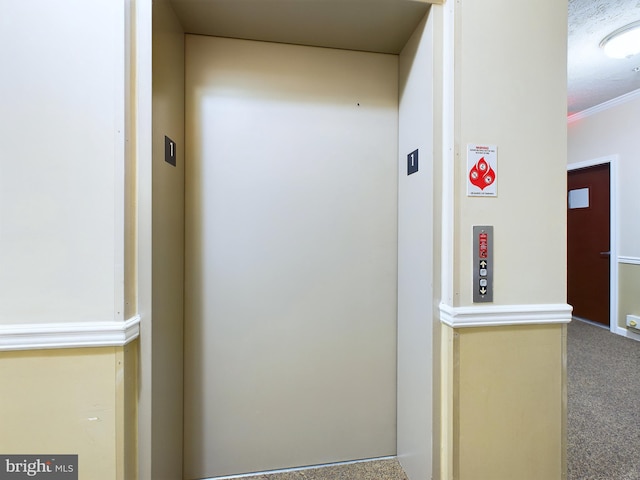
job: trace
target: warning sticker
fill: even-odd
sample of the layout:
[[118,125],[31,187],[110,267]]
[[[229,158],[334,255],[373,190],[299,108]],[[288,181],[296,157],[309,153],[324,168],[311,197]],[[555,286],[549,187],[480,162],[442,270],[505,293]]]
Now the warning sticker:
[[481,145],[469,144],[467,150],[467,173],[468,177],[467,186],[467,196],[497,196],[497,146]]

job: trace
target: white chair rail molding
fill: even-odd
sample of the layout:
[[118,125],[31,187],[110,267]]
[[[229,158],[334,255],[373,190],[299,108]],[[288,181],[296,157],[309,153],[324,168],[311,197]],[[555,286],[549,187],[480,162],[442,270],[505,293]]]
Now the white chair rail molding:
[[137,315],[125,321],[101,322],[79,322],[40,324],[26,324],[0,325],[0,351],[90,347],[123,346],[136,339],[139,335],[140,317]]

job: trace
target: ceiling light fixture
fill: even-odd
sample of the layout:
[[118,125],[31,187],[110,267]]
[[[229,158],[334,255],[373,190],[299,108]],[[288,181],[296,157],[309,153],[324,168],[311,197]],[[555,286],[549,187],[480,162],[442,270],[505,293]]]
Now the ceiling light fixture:
[[604,49],[605,54],[610,57],[620,59],[627,58],[640,53],[640,21],[636,21],[614,31],[605,37],[600,43],[600,47]]

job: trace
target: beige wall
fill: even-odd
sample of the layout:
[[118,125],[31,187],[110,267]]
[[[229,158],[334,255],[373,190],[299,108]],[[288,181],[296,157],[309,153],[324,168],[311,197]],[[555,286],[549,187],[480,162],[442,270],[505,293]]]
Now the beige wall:
[[[118,199],[117,209],[122,208],[124,214],[122,227],[123,243],[124,243],[122,272],[123,276],[123,313],[124,319],[129,319],[138,314],[138,227],[138,173],[140,164],[137,153],[138,143],[138,133],[136,100],[138,96],[137,72],[138,46],[136,39],[139,25],[135,22],[139,21],[135,6],[129,2],[128,6],[125,10],[125,26],[124,30],[125,46],[125,79],[124,121],[125,141],[124,162],[122,175],[124,176],[122,197]],[[116,236],[121,231],[117,224]]]
[[[433,429],[432,406],[433,378],[433,326],[432,278],[433,260],[433,120],[433,90],[431,85],[434,77],[433,62],[434,49],[433,36],[433,17],[426,15],[399,56],[399,86],[398,233],[398,396],[397,449],[400,462],[408,476],[413,479],[429,478],[432,471],[432,437],[428,434]],[[407,176],[407,154],[419,149],[419,171]]]
[[[72,0],[17,2],[1,0],[0,41],[12,47],[0,49],[0,59],[5,73],[0,81],[4,110],[0,122],[3,150],[0,160],[0,260],[3,266],[0,276],[0,328],[10,337],[11,328],[18,325],[23,333],[9,348],[33,348],[33,344],[68,341],[91,345],[99,344],[135,313],[135,272],[125,269],[126,262],[133,262],[135,218],[131,217],[134,191],[131,183],[125,188],[125,175],[135,171],[131,149],[125,145],[132,135],[128,105],[132,73],[129,62],[130,2],[105,0],[86,2]],[[0,384],[7,386],[0,397],[0,452],[37,454],[58,453],[79,454],[80,479],[136,478],[136,368],[137,343],[120,347],[4,351],[0,353]],[[125,242],[130,249],[125,259]]]
[[136,375],[137,341],[123,347],[114,347],[6,352],[0,352],[0,383],[5,386],[0,401],[0,451],[7,454],[78,454],[80,480],[92,480],[135,479]]
[[617,208],[618,288],[618,311],[617,326],[620,333],[626,332],[626,314],[638,314],[637,292],[640,285],[640,244],[637,239],[640,234],[640,203],[637,199],[637,186],[640,181],[640,164],[637,153],[640,148],[640,138],[634,128],[629,127],[640,123],[640,95],[636,92],[624,100],[611,104],[607,107],[584,112],[571,119],[568,126],[568,165],[603,158],[613,158],[617,165],[611,171],[618,174],[613,182]]
[[[458,346],[454,342],[456,335],[456,330],[446,325],[441,325],[439,332],[440,343],[439,348],[439,361],[434,367],[439,369],[438,375],[439,381],[435,388],[434,403],[434,418],[439,419],[438,428],[433,431],[434,442],[436,446],[433,453],[438,455],[437,462],[437,469],[434,469],[434,479],[449,480],[454,479],[454,459],[459,460],[454,454],[458,447],[457,438],[454,434],[458,427],[458,418],[457,413],[454,409],[454,390],[457,396],[458,389],[453,387],[457,379],[454,361],[458,352]],[[459,462],[455,461],[455,471],[459,472]]]
[[[1,206],[2,231],[0,323],[110,322],[135,313],[136,292],[131,288],[124,296],[124,263],[132,267],[133,255],[125,260],[123,236],[135,226],[141,228],[142,248],[150,248],[151,216],[125,222],[124,172],[133,173],[133,164],[125,165],[125,134],[134,101],[144,124],[144,90],[128,98],[127,81],[147,76],[144,41],[135,77],[127,73],[126,42],[144,37],[146,25],[128,34],[127,2],[67,0],[63,2],[0,0],[3,14],[0,41],[21,48],[1,50],[0,61],[8,74],[1,78],[9,114],[0,118],[3,140]],[[467,0],[447,3],[456,10],[455,136],[455,268],[449,273],[456,305],[470,305],[470,226],[492,222],[496,227],[496,302],[506,304],[564,302],[564,218],[554,212],[564,201],[564,185],[554,160],[564,163],[563,127],[556,120],[565,115],[564,48],[566,37],[566,2],[519,2]],[[11,385],[16,392],[0,397],[1,449],[7,453],[64,447],[80,454],[81,478],[96,479],[133,475],[135,467],[128,457],[135,449],[135,404],[137,343],[128,347],[1,353],[0,372],[3,385]],[[504,386],[504,378],[512,378],[518,399],[531,388],[525,377],[515,379],[506,369],[511,363],[533,365],[540,353],[530,347],[537,334],[516,329],[460,332],[444,327],[442,339],[442,384],[443,400],[434,423],[442,422],[442,434],[435,442],[443,448],[442,476],[469,472],[478,452],[458,432],[476,432],[472,415],[478,404],[460,404],[461,410],[454,410],[454,400],[482,398],[484,384],[462,380],[479,374],[490,385]],[[146,344],[140,353],[143,375],[154,376],[146,395],[160,400],[143,415],[157,416],[157,437],[179,430],[173,418],[161,419],[162,407],[172,408],[179,403],[174,385],[179,376],[179,337],[168,338],[180,324],[173,313],[157,318],[167,326],[153,333],[145,305]],[[466,143],[497,143],[499,150],[499,197],[495,199],[467,199],[464,195],[464,155]],[[560,347],[541,368],[550,374],[538,399],[550,408],[549,419],[562,416],[563,406],[554,389],[564,365]],[[511,432],[484,430],[483,454],[494,459]],[[179,28],[169,14],[159,32],[167,32],[170,53],[157,64],[177,58]],[[494,370],[479,370],[487,347],[495,339],[505,363]],[[434,172],[442,172],[448,122],[441,132],[436,121]],[[543,166],[551,180],[542,187],[522,177],[529,165]],[[623,227],[622,254],[638,258],[633,225]],[[556,451],[534,468],[560,478]],[[154,454],[174,476],[177,456],[161,457],[167,444],[156,443]],[[625,267],[621,271],[622,290],[633,293],[637,276]],[[436,82],[436,116],[445,112],[439,94],[450,85],[440,78]],[[543,327],[546,346],[563,337],[559,328]],[[482,470],[493,480],[501,476],[501,465],[487,463]],[[172,289],[171,275],[154,278],[160,292]],[[136,194],[143,210],[150,195],[129,185],[129,195]],[[622,201],[626,209],[636,208],[632,190],[624,190]],[[511,341],[522,344],[526,358],[512,358]],[[149,422],[138,447],[145,450],[153,435]],[[152,284],[147,272],[128,272],[127,278],[142,276],[143,287]],[[548,249],[540,251],[537,233],[547,231]],[[515,424],[529,430],[539,418],[530,416]],[[539,451],[541,435],[525,439],[533,451]],[[462,445],[468,454],[453,463],[453,451]],[[454,370],[454,358],[468,359],[473,364]],[[522,450],[513,450],[514,460],[528,466]],[[508,417],[521,410],[510,403],[501,412]],[[153,166],[154,181],[163,182],[164,171]],[[629,162],[621,176],[631,179],[635,167]],[[548,429],[548,441],[555,446],[558,432]],[[174,250],[172,240],[152,254]],[[144,125],[132,134],[145,143]],[[447,63],[436,47],[436,65]],[[540,252],[540,262],[531,263],[531,251]],[[143,154],[135,172],[145,170]],[[449,220],[437,211],[438,225]],[[451,247],[446,244],[435,252],[445,254]],[[163,381],[163,367],[174,380]],[[142,11],[151,1],[135,2]],[[144,153],[146,147],[137,143],[134,151]],[[177,297],[169,295],[170,312]],[[434,27],[445,37],[447,28]],[[436,193],[449,186],[435,185]],[[158,223],[161,232],[171,226]],[[157,209],[174,207],[159,203]]]
[[640,203],[637,198],[637,186],[640,181],[640,164],[637,153],[640,149],[640,137],[631,126],[640,124],[640,91],[626,100],[599,111],[588,112],[580,118],[573,118],[568,125],[568,153],[567,164],[572,164],[617,155],[618,177],[616,181],[618,204],[618,214],[619,256],[640,258],[640,224],[637,220],[640,216]]
[[[184,264],[184,173],[185,169],[184,112],[184,33],[169,3],[165,1],[154,1],[153,6],[153,115],[152,138],[153,151],[152,168],[152,319],[143,332],[147,334],[143,358],[143,375],[150,380],[150,438],[143,439],[149,444],[151,459],[151,476],[154,480],[182,478],[183,429],[182,424],[183,394],[183,326]],[[165,135],[176,143],[177,166],[165,162]]]
[[124,480],[136,480],[138,476],[138,446],[139,436],[138,431],[139,367],[140,350],[138,339],[120,348],[116,348],[116,434],[116,478]]
[[564,378],[561,373],[565,356],[565,325],[544,326],[495,327],[459,329],[454,336],[455,352],[454,367],[456,380],[454,390],[455,434],[456,440],[454,478],[480,480],[517,479],[522,480],[561,479],[564,468],[565,406],[560,402],[564,395]]
[[[619,264],[619,290],[618,294],[619,308],[619,315],[618,324],[621,328],[626,326],[626,316],[630,314],[640,316],[640,296],[637,294],[640,287],[640,265],[624,264]],[[630,330],[631,332],[638,333],[636,330]]]
[[0,118],[3,151],[0,157],[0,214],[2,233],[0,237],[0,290],[0,323],[11,324],[112,321],[124,319],[124,239],[125,79],[125,2],[105,0],[92,2],[35,0],[31,2],[1,0],[0,7],[3,12],[0,33],[0,43],[11,47],[0,50],[0,62],[5,73],[2,78],[3,114]]
[[[566,301],[565,243],[566,133],[566,52],[567,18],[567,2],[548,1],[523,3],[504,0],[465,0],[444,4],[442,36],[436,38],[444,45],[442,93],[443,145],[435,165],[442,164],[443,199],[442,224],[442,299],[449,308],[464,307],[477,316],[496,307],[517,310],[532,305],[564,305]],[[440,413],[441,478],[462,480],[559,479],[565,475],[565,342],[563,325],[537,326],[503,326],[441,329],[441,394]],[[472,226],[494,225],[494,303],[472,304]],[[467,198],[466,145],[485,144],[498,146],[498,196],[494,198]],[[447,65],[448,51],[454,54],[454,66]],[[453,259],[448,260],[448,242],[452,242]],[[448,202],[452,202],[452,220],[448,218]],[[448,81],[453,81],[453,91],[449,97]],[[454,134],[448,145],[448,127]],[[451,234],[446,233],[450,220],[453,224]],[[543,179],[532,172],[545,172]]]
[[[453,83],[451,72],[452,57],[447,39],[452,37],[452,32],[447,27],[447,19],[454,8],[449,4],[445,6],[432,6],[429,13],[433,26],[432,40],[433,44],[433,142],[433,218],[432,235],[433,249],[432,264],[433,294],[432,335],[433,381],[432,412],[433,426],[431,435],[432,439],[432,474],[434,479],[449,479],[452,471],[452,425],[451,408],[452,390],[450,384],[453,378],[451,371],[452,365],[452,342],[445,334],[439,312],[440,303],[451,303],[452,290],[450,286],[452,277],[449,259],[453,253],[446,232],[445,224],[453,221],[451,207],[453,194],[449,179],[445,174],[445,170],[451,172],[453,165],[445,166],[450,160],[449,147],[452,143],[453,125],[446,119],[453,113],[449,103],[452,99]],[[445,188],[449,199],[445,200]],[[448,247],[445,252],[443,245]]]
[[[471,281],[472,225],[494,225],[495,274],[494,304],[564,303],[566,290],[565,263],[566,129],[566,49],[558,47],[566,44],[567,16],[566,1],[517,2],[505,0],[465,0],[459,3],[456,19],[456,105],[455,144],[456,149],[455,298],[454,305],[468,305],[472,303]],[[466,144],[490,144],[498,147],[498,198],[466,197]]]

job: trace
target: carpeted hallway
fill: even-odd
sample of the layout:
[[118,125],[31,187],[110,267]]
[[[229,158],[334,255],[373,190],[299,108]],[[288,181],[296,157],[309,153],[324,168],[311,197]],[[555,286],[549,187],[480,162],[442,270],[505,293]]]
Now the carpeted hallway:
[[379,460],[340,464],[318,468],[299,469],[278,473],[258,475],[250,477],[245,480],[406,480],[406,477],[397,460],[393,458]]
[[568,480],[640,480],[640,343],[611,333],[606,329],[575,320],[568,325]]

